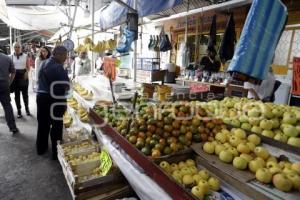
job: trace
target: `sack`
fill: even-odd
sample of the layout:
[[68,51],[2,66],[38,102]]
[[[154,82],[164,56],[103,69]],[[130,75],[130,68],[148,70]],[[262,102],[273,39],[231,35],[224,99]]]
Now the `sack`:
[[135,32],[128,30],[126,26],[125,28],[124,26],[123,33],[116,49],[119,53],[126,53],[130,51],[131,47],[131,45],[135,37]]

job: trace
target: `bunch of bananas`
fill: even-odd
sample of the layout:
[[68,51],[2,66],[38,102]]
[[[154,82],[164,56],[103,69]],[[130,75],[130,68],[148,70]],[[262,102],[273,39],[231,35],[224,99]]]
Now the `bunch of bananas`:
[[99,41],[94,47],[92,50],[94,52],[102,53],[103,52],[107,50],[114,50],[116,48],[117,44],[116,40],[110,39],[111,40],[103,41]]
[[89,91],[82,87],[80,84],[76,83],[75,83],[73,87],[76,92],[78,92],[80,96],[81,96],[86,100],[92,100],[93,98],[93,92],[91,91]]
[[76,99],[72,97],[73,98],[69,98],[67,101],[68,105],[72,108],[76,110],[77,110],[78,106],[78,103]]
[[89,122],[88,112],[87,111],[84,107],[80,106],[78,106],[77,114],[82,122],[87,123]]
[[73,121],[73,119],[69,113],[70,112],[65,112],[64,116],[63,117],[63,123],[65,128],[69,128],[71,125]]

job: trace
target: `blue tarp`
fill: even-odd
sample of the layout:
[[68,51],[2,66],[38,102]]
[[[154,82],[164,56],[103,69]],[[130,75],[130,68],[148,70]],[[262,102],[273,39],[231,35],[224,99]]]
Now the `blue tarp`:
[[[113,1],[110,5],[101,12],[100,17],[100,27],[102,30],[110,28],[121,24],[125,22],[128,9]],[[157,0],[153,1],[149,0],[138,0],[137,8],[139,16],[142,17],[157,13],[164,10],[174,7],[183,3],[183,0]],[[123,0],[123,2],[132,7],[134,7],[134,0]]]
[[236,72],[244,74],[256,79],[263,80],[267,73],[269,68],[279,39],[281,35],[286,21],[287,15],[287,10],[284,4],[279,0],[254,0],[252,4],[251,8],[248,14],[241,36],[236,48],[235,53],[229,66],[228,71]]

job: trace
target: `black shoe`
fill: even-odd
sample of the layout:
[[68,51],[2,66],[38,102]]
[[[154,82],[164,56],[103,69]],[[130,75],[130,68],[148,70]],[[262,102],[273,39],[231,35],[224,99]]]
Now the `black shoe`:
[[22,118],[23,117],[22,114],[17,114],[17,118]]
[[30,111],[26,111],[27,116],[31,116],[31,115]]
[[11,132],[14,134],[20,133],[19,132],[18,128],[13,128],[15,129],[10,129],[10,133]]

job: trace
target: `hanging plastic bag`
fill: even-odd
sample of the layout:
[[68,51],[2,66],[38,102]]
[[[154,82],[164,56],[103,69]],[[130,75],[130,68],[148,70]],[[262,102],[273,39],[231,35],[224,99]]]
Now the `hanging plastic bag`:
[[116,49],[119,53],[126,53],[130,51],[131,47],[131,45],[135,37],[135,32],[128,30],[126,26],[125,28],[124,26],[123,33]]
[[159,48],[160,46],[160,51],[164,52],[168,51],[172,49],[172,47],[171,43],[167,34],[165,33],[164,28],[163,28],[160,35],[160,43]]

